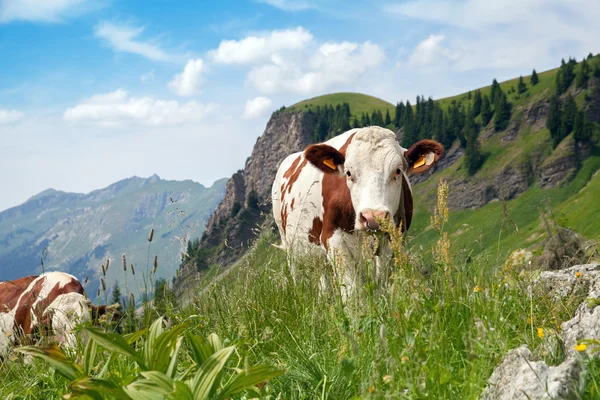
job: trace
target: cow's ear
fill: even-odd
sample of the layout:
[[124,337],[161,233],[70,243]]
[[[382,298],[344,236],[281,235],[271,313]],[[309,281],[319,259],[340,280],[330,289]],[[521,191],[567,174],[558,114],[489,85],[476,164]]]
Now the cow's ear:
[[310,146],[305,149],[304,154],[305,157],[311,164],[325,173],[341,173],[345,158],[339,151],[331,146],[324,144],[316,144]]
[[406,150],[404,155],[408,162],[409,166],[408,173],[420,174],[426,172],[432,168],[442,156],[444,152],[443,146],[438,142],[431,140],[421,140],[413,145],[407,150]]

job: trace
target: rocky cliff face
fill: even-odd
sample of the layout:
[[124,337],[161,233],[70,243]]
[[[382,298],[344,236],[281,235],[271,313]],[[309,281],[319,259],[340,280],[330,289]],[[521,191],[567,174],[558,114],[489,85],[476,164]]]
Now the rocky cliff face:
[[225,196],[210,218],[200,244],[205,257],[201,260],[202,265],[192,262],[182,265],[175,287],[180,291],[190,286],[200,276],[198,271],[212,264],[226,266],[238,259],[245,251],[258,233],[260,225],[272,219],[270,206],[271,188],[278,166],[285,157],[294,152],[300,151],[310,144],[310,138],[315,126],[314,116],[310,113],[283,110],[274,113],[269,121],[263,134],[258,138],[251,155],[247,160],[244,169],[237,172],[227,182]]

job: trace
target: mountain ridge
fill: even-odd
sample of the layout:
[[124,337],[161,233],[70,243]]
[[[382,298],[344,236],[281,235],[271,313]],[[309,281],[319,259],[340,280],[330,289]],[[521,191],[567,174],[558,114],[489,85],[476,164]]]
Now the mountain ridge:
[[[44,259],[44,269],[69,272],[81,279],[91,277],[87,292],[95,297],[101,274],[100,266],[110,259],[113,266],[121,263],[121,254],[126,254],[132,264],[139,266],[146,264],[149,252],[159,257],[160,265],[156,277],[172,278],[180,261],[180,253],[184,246],[174,237],[183,238],[202,234],[207,220],[225,192],[225,179],[219,179],[208,188],[198,182],[190,181],[163,180],[155,174],[147,178],[133,177],[126,178],[100,189],[93,190],[86,194],[65,192],[54,189],[47,189],[33,196],[23,203],[0,212],[0,280],[12,279],[28,274],[36,274],[42,270],[40,259]],[[123,276],[122,268],[109,270],[105,278],[111,284],[120,279],[121,286],[129,284],[139,296],[140,277]],[[150,229],[155,229],[156,233],[150,246],[147,240]]]

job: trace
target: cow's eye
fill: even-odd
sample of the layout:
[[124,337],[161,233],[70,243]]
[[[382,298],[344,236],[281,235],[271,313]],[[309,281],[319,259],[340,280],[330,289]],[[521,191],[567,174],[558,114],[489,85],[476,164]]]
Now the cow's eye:
[[396,171],[396,174],[400,175],[402,171],[401,170],[399,167]]
[[348,177],[351,177],[351,172],[348,170],[347,169],[346,174]]

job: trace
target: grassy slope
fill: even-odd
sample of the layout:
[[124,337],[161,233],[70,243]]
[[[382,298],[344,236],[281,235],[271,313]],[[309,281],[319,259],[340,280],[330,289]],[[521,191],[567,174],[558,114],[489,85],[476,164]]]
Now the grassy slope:
[[[600,167],[600,155],[596,149],[590,158],[586,160],[575,178],[570,182],[548,190],[541,189],[535,184],[526,192],[516,199],[506,202],[508,213],[505,219],[501,202],[493,202],[476,210],[463,210],[454,212],[448,226],[454,247],[476,254],[484,252],[500,260],[516,248],[525,248],[540,242],[545,236],[545,228],[541,225],[540,209],[547,212],[550,205],[559,223],[593,239],[600,238],[600,224],[593,224],[594,217],[599,210],[596,199],[600,198],[600,186],[596,181],[600,180],[596,175],[586,188],[582,190]],[[518,167],[538,153],[548,161],[566,150],[560,145],[553,151],[549,131],[545,128],[534,132],[529,126],[521,129],[515,142],[502,142],[500,134],[495,134],[482,142],[482,152],[489,154],[482,168],[472,177],[467,176],[460,160],[448,168],[435,174],[427,181],[414,187],[418,204],[411,234],[420,246],[432,246],[435,240],[433,233],[427,229],[430,214],[433,209],[437,183],[440,179],[448,180],[452,191],[452,182],[458,178],[473,180],[490,180],[510,164]],[[528,91],[520,95],[515,92],[507,96],[513,104],[513,119],[521,118],[524,105],[549,98],[553,92],[558,69],[538,73],[539,83],[534,86],[529,85],[530,77],[524,77]],[[439,100],[446,107],[453,99],[468,104],[467,93]],[[500,83],[505,93],[518,83],[518,78]],[[576,97],[577,102],[582,102],[588,90],[583,90]],[[490,86],[479,89],[489,96]],[[595,56],[592,63],[600,63],[600,58]],[[579,73],[579,64],[575,69],[575,73]],[[568,141],[570,137],[564,140],[563,144]]]
[[349,103],[351,112],[353,116],[359,116],[365,112],[371,113],[376,110],[381,110],[384,115],[387,108],[392,116],[393,115],[394,109],[394,105],[378,98],[358,93],[335,93],[316,97],[302,101],[291,106],[288,108],[301,109],[313,109],[318,106],[331,105],[335,107],[338,104],[345,102]]

